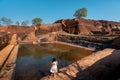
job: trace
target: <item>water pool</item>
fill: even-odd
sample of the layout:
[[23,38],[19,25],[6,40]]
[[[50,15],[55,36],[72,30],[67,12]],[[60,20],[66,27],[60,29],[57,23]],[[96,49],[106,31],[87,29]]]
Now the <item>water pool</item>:
[[59,69],[63,67],[67,66],[73,62],[74,62],[82,58],[91,54],[92,52],[93,51],[82,49],[84,48],[79,48],[66,45],[60,44],[42,44],[32,45],[28,44],[30,45],[20,45],[20,47],[18,53],[16,64],[15,75],[14,80],[40,80],[41,77],[42,79],[42,77],[47,75],[51,73],[49,71],[50,69],[53,56],[54,57],[58,60],[58,67]]

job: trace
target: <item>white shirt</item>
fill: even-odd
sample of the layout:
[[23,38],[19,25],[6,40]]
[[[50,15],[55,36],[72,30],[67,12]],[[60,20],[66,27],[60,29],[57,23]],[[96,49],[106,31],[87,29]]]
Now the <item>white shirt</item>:
[[58,63],[59,62],[55,61],[51,63],[53,64],[52,65],[50,71],[52,73],[57,73],[58,72],[58,68],[57,67]]

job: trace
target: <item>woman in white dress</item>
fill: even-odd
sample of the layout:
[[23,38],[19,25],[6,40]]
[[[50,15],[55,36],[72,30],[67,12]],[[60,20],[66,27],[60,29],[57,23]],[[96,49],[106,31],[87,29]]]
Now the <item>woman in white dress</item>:
[[55,58],[53,58],[52,63],[52,65],[50,71],[52,74],[54,78],[55,76],[55,75],[58,71],[58,66],[57,68],[58,62]]

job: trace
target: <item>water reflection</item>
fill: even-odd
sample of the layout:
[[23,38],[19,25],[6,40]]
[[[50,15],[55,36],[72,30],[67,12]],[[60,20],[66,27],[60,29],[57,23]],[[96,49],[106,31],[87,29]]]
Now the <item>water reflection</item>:
[[53,56],[54,57],[58,60],[59,65],[58,63],[58,68],[64,67],[75,61],[88,55],[92,52],[91,51],[82,49],[69,46],[58,44],[40,44],[38,45],[21,45],[19,51],[17,60],[16,65],[17,63],[15,73],[15,80],[38,80],[42,77],[46,75],[50,74],[49,72],[51,65]]

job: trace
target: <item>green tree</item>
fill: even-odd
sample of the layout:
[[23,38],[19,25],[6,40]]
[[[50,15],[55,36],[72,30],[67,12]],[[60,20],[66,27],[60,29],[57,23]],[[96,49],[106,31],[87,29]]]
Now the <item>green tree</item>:
[[75,16],[77,18],[87,17],[87,9],[85,8],[81,8],[79,9],[75,12],[73,16]]
[[29,21],[27,20],[24,21],[20,24],[23,26],[27,26],[29,23]]
[[42,24],[40,23],[42,23],[42,19],[40,18],[34,18],[32,21],[32,25]]
[[11,19],[4,17],[2,17],[1,20],[3,23],[3,24],[8,25],[12,25],[13,23]]

